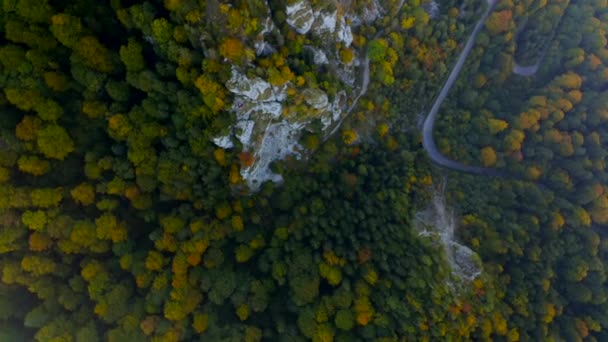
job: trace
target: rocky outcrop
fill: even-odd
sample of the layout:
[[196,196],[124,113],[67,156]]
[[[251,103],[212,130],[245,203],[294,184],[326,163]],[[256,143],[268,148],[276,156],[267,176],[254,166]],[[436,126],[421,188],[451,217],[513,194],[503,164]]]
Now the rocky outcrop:
[[[233,95],[232,109],[236,117],[236,122],[227,134],[214,138],[213,142],[219,147],[227,149],[234,148],[236,140],[240,143],[242,151],[250,153],[254,162],[249,166],[241,169],[241,174],[251,189],[255,191],[266,180],[281,182],[281,176],[273,173],[269,166],[273,161],[282,159],[290,155],[299,157],[304,148],[298,144],[302,131],[314,121],[320,121],[324,139],[336,131],[344,119],[356,104],[360,96],[365,93],[369,79],[369,64],[367,59],[357,56],[357,51],[351,48],[352,56],[343,61],[340,51],[351,46],[353,39],[351,25],[364,22],[378,17],[381,9],[376,0],[370,1],[370,10],[360,14],[361,18],[351,13],[343,13],[334,7],[315,8],[309,0],[293,0],[285,7],[286,23],[299,34],[308,34],[320,38],[321,46],[305,46],[311,52],[314,63],[320,65],[329,65],[340,81],[345,89],[352,89],[352,94],[345,90],[339,90],[335,96],[329,96],[323,89],[316,87],[297,87],[289,81],[281,86],[272,85],[266,77],[252,76],[246,72],[246,66],[233,67],[231,77],[224,85]],[[267,55],[278,49],[270,45],[265,38],[278,29],[268,13],[267,19],[260,22],[260,28],[253,45],[256,55]],[[362,85],[355,84],[360,74],[359,68],[364,69]]]
[[[349,47],[352,43],[353,39],[352,30],[344,15],[339,15],[337,10],[329,11],[320,10],[314,11],[309,0],[300,0],[286,7],[287,22],[294,30],[300,34],[306,34],[310,32],[316,36],[323,38],[325,42],[341,42],[344,46]],[[356,20],[357,23],[362,20]]]
[[418,229],[420,236],[425,237],[433,238],[444,248],[447,261],[453,274],[458,278],[462,280],[469,281],[474,279],[481,274],[482,268],[481,261],[476,253],[468,247],[458,242],[455,236],[457,225],[453,211],[447,206],[444,194],[444,188],[434,190],[432,201],[428,208],[421,212],[417,213],[415,223]]
[[244,96],[254,101],[273,101],[276,99],[271,85],[267,82],[258,77],[254,78],[249,78],[233,69],[232,76],[230,80],[225,84],[228,90],[237,95]]
[[310,3],[308,0],[300,0],[286,7],[287,23],[292,27],[300,34],[305,34],[309,32],[312,27],[315,20],[315,16]]
[[[326,92],[317,88],[305,88],[288,97],[287,89],[294,88],[294,84],[288,83],[282,86],[274,86],[259,77],[249,77],[234,68],[231,77],[225,85],[235,95],[232,110],[236,114],[237,122],[231,129],[228,135],[217,137],[212,140],[216,145],[223,148],[234,148],[233,139],[239,140],[243,151],[252,153],[254,161],[252,165],[241,169],[241,174],[251,190],[257,190],[262,183],[269,180],[276,182],[282,181],[281,176],[272,172],[269,165],[274,161],[283,159],[289,155],[299,156],[303,148],[298,143],[301,131],[314,120],[320,120],[324,130],[334,123],[339,120],[345,106],[346,93],[342,91],[331,101]],[[289,102],[299,102],[296,107]],[[284,113],[287,105],[290,113]]]

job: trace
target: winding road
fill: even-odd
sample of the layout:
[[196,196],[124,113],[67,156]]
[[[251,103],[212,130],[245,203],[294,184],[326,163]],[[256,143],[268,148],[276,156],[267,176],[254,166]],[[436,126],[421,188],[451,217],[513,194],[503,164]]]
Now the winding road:
[[499,175],[502,173],[496,169],[476,166],[466,165],[446,157],[438,150],[433,137],[434,124],[441,105],[447,96],[450,90],[457,78],[474,44],[476,36],[483,27],[487,19],[501,0],[487,0],[488,6],[484,13],[477,23],[457,61],[444,85],[424,121],[422,130],[423,140],[423,147],[433,162],[444,167],[469,173],[488,175]]
[[513,69],[513,73],[520,76],[531,76],[536,74],[540,65],[540,58],[539,60],[536,64],[528,66],[522,66],[516,63],[514,64]]
[[526,66],[519,65],[518,63],[515,63],[513,67],[513,73],[517,75],[526,77],[535,75],[538,71],[538,70],[548,51],[551,46],[551,43],[554,39],[564,17],[563,13],[553,30],[543,50],[536,63],[532,65]]

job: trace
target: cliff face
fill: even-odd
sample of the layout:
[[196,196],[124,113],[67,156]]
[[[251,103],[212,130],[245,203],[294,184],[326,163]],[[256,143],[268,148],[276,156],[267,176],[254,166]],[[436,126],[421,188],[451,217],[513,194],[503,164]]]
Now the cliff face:
[[467,246],[460,243],[455,236],[458,227],[456,219],[452,209],[447,205],[444,193],[445,189],[436,189],[433,193],[432,202],[426,210],[418,213],[416,217],[420,236],[432,238],[444,248],[446,259],[452,272],[459,280],[470,281],[481,275],[482,270],[481,262],[478,255]]
[[[230,148],[234,147],[230,139],[233,135],[241,144],[243,150],[251,153],[254,157],[254,162],[250,167],[241,169],[241,174],[252,190],[256,190],[264,181],[271,180],[277,182],[283,181],[281,176],[273,173],[269,168],[270,164],[276,160],[283,159],[290,154],[300,158],[300,151],[304,150],[298,143],[301,131],[311,124],[316,119],[321,120],[324,130],[341,117],[346,95],[344,91],[333,97],[331,102],[326,92],[318,88],[305,88],[292,95],[287,94],[289,89],[295,89],[291,83],[284,86],[273,86],[258,77],[250,78],[234,69],[232,77],[225,86],[234,94],[234,101],[233,110],[236,114],[237,120],[229,135],[214,139],[215,144],[223,148]],[[290,100],[300,103],[296,106],[289,105]]]
[[314,13],[311,6],[309,1],[302,0],[286,7],[287,23],[292,27],[300,34],[306,34],[312,27],[315,20]]
[[[290,80],[279,85],[268,77],[252,76],[251,67],[245,66],[233,66],[232,75],[225,85],[234,97],[232,111],[236,117],[236,124],[229,129],[226,135],[212,139],[216,145],[224,149],[236,148],[234,142],[239,141],[241,150],[252,154],[254,162],[250,166],[241,168],[241,175],[246,181],[251,190],[257,190],[264,181],[271,180],[277,182],[283,181],[281,176],[273,173],[268,167],[272,162],[293,155],[299,158],[304,149],[298,142],[303,130],[310,129],[313,122],[321,122],[321,134],[325,135],[337,125],[360,92],[357,80],[361,74],[364,57],[352,47],[354,27],[375,20],[381,13],[380,5],[374,1],[358,13],[348,10],[343,3],[324,4],[322,8],[314,8],[309,0],[293,1],[285,7],[286,22],[297,35],[304,35],[309,38],[308,42],[319,42],[315,44],[308,43],[303,47],[312,56],[311,60],[314,64],[327,66],[335,75],[341,84],[338,90],[330,95],[327,90],[317,84],[303,84],[302,80]],[[280,48],[269,43],[271,34],[281,35],[269,11],[268,17],[262,20],[257,37],[252,49],[258,56],[265,56],[271,54]],[[344,51],[352,55],[347,58],[343,57]]]

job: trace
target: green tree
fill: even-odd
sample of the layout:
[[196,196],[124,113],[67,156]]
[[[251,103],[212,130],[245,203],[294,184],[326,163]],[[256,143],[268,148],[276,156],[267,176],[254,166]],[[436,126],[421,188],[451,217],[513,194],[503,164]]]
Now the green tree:
[[37,144],[38,148],[46,157],[56,159],[62,160],[75,149],[74,143],[64,128],[54,123],[43,128],[38,132],[37,139]]
[[337,312],[335,318],[335,324],[339,329],[347,331],[351,330],[354,326],[355,321],[354,320],[354,315],[351,310],[346,309],[342,309]]
[[133,39],[129,39],[128,44],[124,45],[120,48],[120,56],[121,60],[125,66],[128,71],[137,72],[143,70],[145,67],[145,63],[143,57],[142,51],[143,49],[140,43]]

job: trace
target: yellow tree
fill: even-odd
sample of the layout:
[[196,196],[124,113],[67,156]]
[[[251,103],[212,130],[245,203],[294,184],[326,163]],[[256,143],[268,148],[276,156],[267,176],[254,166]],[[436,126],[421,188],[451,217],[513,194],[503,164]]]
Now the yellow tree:
[[162,270],[164,263],[164,258],[162,254],[156,251],[152,250],[148,254],[145,261],[145,265],[146,269],[154,271],[158,271]]
[[34,116],[26,115],[17,125],[15,129],[15,134],[20,140],[27,141],[31,141],[36,139],[37,133],[40,128],[41,120]]
[[74,143],[64,128],[55,124],[51,124],[38,131],[37,140],[37,144],[38,148],[46,157],[56,159],[63,160],[69,154],[75,150]]
[[233,37],[231,37],[224,40],[219,47],[219,51],[222,56],[228,59],[233,62],[237,62],[241,61],[245,54],[245,47],[241,40]]
[[356,315],[356,321],[358,325],[364,326],[368,324],[372,319],[374,315],[375,311],[368,297],[366,296],[360,296],[355,300],[354,307],[354,311]]
[[31,256],[26,256],[22,259],[21,264],[22,269],[33,274],[35,276],[39,276],[52,273],[56,270],[56,263],[47,258],[34,255],[29,255]]
[[508,151],[512,152],[521,150],[522,146],[522,144],[525,138],[525,134],[520,130],[512,130],[505,138],[505,149]]
[[534,110],[529,111],[520,113],[517,123],[519,129],[536,131],[539,127],[538,122],[541,116],[541,112]]
[[207,330],[209,323],[209,315],[205,313],[195,313],[194,316],[192,325],[196,332],[200,334]]
[[497,157],[495,152],[493,148],[489,146],[487,146],[481,149],[481,158],[482,164],[486,167],[490,167],[495,165],[496,163]]
[[556,86],[568,89],[580,89],[582,85],[583,81],[581,77],[577,74],[572,72],[570,72],[563,75],[559,76],[556,77],[553,82]]
[[74,46],[74,50],[81,56],[83,57],[85,64],[95,70],[105,73],[111,73],[114,69],[114,64],[109,50],[98,41],[98,39],[92,36],[86,36],[79,39],[78,43]]
[[87,206],[95,203],[95,190],[92,184],[85,183],[81,183],[81,184],[72,189],[70,193],[74,201],[84,206]]
[[33,206],[43,208],[48,208],[57,207],[63,198],[63,188],[39,188],[31,191],[30,194],[31,201]]
[[506,121],[498,119],[493,119],[493,118],[488,120],[488,127],[490,131],[491,134],[496,134],[503,131],[508,128],[508,124]]
[[57,92],[62,92],[68,89],[69,83],[68,78],[64,74],[57,72],[48,72],[44,73],[44,80],[48,87]]
[[594,222],[600,224],[604,224],[608,223],[608,196],[602,195],[595,200],[590,211],[591,217]]
[[28,240],[29,250],[39,252],[47,249],[52,245],[52,241],[50,237],[47,235],[43,233],[37,232],[33,232],[35,233],[31,234]]
[[488,19],[485,25],[492,35],[496,35],[502,33],[506,31],[510,28],[512,21],[513,14],[511,10],[505,10],[499,11],[493,13]]
[[20,171],[31,174],[35,176],[39,176],[44,174],[49,171],[50,166],[49,162],[36,156],[32,155],[22,155],[18,160],[18,167]]
[[212,79],[205,75],[201,75],[195,82],[195,86],[198,88],[201,93],[204,102],[213,114],[217,114],[223,109],[225,104],[224,100],[226,96],[226,91],[224,87]]

